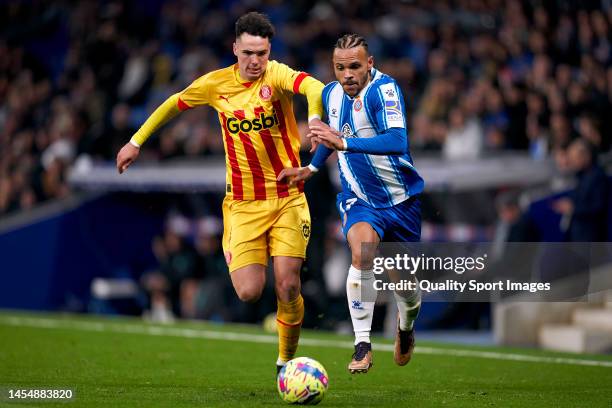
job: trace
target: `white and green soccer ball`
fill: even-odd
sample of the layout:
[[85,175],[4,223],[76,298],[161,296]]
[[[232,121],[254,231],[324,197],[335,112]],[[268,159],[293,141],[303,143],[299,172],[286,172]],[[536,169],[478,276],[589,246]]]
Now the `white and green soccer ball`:
[[280,397],[287,403],[305,405],[316,405],[323,399],[328,387],[328,376],[324,367],[316,360],[306,357],[299,357],[288,362],[281,370],[277,378],[277,386]]

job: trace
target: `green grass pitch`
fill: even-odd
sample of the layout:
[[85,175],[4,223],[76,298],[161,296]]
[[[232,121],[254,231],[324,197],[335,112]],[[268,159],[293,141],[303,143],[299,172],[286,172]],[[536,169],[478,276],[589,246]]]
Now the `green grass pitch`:
[[[275,380],[276,338],[255,327],[184,322],[163,326],[144,323],[136,319],[115,319],[6,312],[0,313],[0,407],[136,407],[285,406],[277,394]],[[612,407],[612,356],[588,356],[493,347],[470,347],[422,342],[417,339],[417,349],[411,363],[404,368],[393,365],[390,340],[375,338],[374,367],[367,375],[351,375],[345,370],[351,354],[350,338],[316,331],[305,331],[298,355],[318,359],[326,368],[330,378],[330,387],[321,406],[336,407],[375,406],[442,407]],[[72,401],[16,401],[7,399],[8,388],[71,388],[76,392]]]

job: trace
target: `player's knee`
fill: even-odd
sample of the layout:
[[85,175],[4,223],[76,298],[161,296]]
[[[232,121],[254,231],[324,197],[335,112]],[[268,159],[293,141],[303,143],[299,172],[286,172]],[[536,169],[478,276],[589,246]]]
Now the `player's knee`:
[[254,285],[244,285],[236,288],[235,289],[238,296],[241,301],[249,303],[253,303],[259,300],[262,294],[262,288],[259,288]]
[[372,257],[370,253],[366,248],[365,252],[360,245],[355,248],[351,248],[351,259],[352,265],[361,270],[367,270],[372,268]]
[[280,298],[284,298],[293,299],[297,297],[300,291],[300,283],[299,276],[294,277],[289,277],[276,281],[275,285],[277,294]]
[[351,259],[352,265],[359,269],[364,270],[371,269],[377,246],[377,237],[376,233],[370,226],[349,231],[349,243],[351,251]]

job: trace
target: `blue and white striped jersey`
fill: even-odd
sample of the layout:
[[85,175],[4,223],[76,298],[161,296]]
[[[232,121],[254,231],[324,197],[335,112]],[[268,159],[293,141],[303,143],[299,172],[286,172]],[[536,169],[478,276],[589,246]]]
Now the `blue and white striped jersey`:
[[[340,174],[343,190],[353,194],[376,208],[381,208],[394,206],[423,191],[424,183],[414,166],[410,155],[406,127],[405,105],[402,94],[394,79],[375,69],[371,69],[372,81],[353,99],[345,93],[340,83],[335,81],[326,85],[322,95],[324,107],[331,127],[339,131],[346,138],[348,150],[338,152]],[[370,144],[364,139],[376,137],[383,134],[393,135],[393,137],[378,137],[375,144]]]

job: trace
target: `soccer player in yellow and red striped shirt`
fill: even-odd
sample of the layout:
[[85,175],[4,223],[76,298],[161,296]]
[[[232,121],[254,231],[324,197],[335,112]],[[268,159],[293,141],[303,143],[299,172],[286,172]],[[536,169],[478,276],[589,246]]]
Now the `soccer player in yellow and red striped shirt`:
[[292,105],[292,96],[298,93],[307,96],[310,124],[319,124],[322,113],[321,95],[323,84],[305,73],[296,71],[285,65],[269,59],[270,41],[274,34],[274,28],[265,15],[253,12],[241,16],[236,23],[236,40],[232,48],[238,60],[234,65],[205,74],[181,92],[170,97],[152,114],[117,156],[117,168],[121,174],[138,156],[140,147],[155,130],[182,111],[204,105],[212,106],[218,113],[226,155],[226,195],[223,205],[224,232],[223,246],[233,285],[240,300],[253,302],[259,299],[264,288],[268,257],[273,256],[279,340],[277,371],[296,353],[304,310],[299,274],[310,235],[310,216],[303,190],[303,182],[292,185],[276,179],[284,167],[300,167],[299,159],[300,139]]

